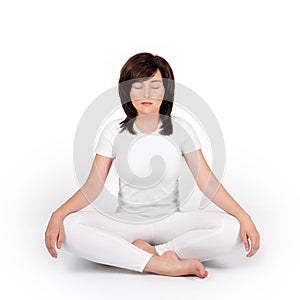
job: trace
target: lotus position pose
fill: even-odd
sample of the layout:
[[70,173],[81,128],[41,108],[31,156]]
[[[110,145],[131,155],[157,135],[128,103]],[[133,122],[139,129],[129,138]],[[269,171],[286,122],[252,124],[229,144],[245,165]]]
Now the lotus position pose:
[[[171,115],[174,98],[174,78],[172,69],[164,58],[148,53],[140,53],[131,57],[121,69],[119,84],[119,94],[126,117],[108,122],[102,131],[94,149],[95,157],[88,178],[78,191],[52,213],[45,234],[46,247],[51,255],[57,259],[57,249],[64,247],[69,251],[85,259],[103,264],[136,271],[154,273],[167,276],[194,275],[204,279],[208,274],[202,262],[230,253],[237,245],[244,243],[247,258],[253,256],[259,248],[260,236],[250,216],[228,193],[210,169],[201,150],[201,144],[195,131],[188,121],[180,117]],[[197,186],[220,210],[206,210],[180,211],[179,192],[178,186],[182,164],[186,164],[190,170]],[[113,213],[103,214],[96,210],[92,211],[82,210],[99,197],[113,161],[119,178],[118,207]]]

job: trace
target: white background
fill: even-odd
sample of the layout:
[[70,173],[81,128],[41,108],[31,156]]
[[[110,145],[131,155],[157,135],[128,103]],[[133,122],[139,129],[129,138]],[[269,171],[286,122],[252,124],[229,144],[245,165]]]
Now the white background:
[[[261,299],[284,296],[291,292],[297,299],[296,276],[299,266],[298,203],[300,199],[299,184],[299,138],[300,56],[299,31],[300,25],[298,1],[133,1],[13,1],[1,1],[0,10],[1,54],[0,58],[1,136],[1,264],[2,282],[1,294],[6,294],[5,299],[156,299],[204,298],[215,299]],[[194,277],[173,278],[151,274],[142,274],[88,262],[62,250],[57,261],[49,256],[43,243],[45,229],[51,212],[78,189],[73,170],[73,140],[78,122],[85,109],[97,96],[117,83],[120,69],[129,57],[141,51],[148,51],[165,57],[172,66],[177,81],[186,85],[195,91],[210,105],[221,125],[226,143],[226,172],[222,184],[253,218],[262,236],[261,251],[251,259],[244,258],[244,252],[238,257],[207,264],[210,276],[204,280]]]

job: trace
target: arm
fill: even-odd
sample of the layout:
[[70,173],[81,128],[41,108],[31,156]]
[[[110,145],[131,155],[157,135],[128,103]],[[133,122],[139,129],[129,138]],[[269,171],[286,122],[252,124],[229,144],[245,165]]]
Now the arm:
[[52,214],[47,227],[45,234],[45,238],[46,246],[49,252],[53,257],[57,257],[57,253],[55,249],[55,243],[60,250],[64,233],[63,226],[63,219],[69,214],[81,210],[95,200],[100,194],[102,190],[111,166],[113,158],[103,156],[96,154],[90,173],[86,181],[82,187],[72,196],[56,210]]
[[[199,189],[215,204],[223,210],[237,218],[240,223],[241,227],[241,234],[245,247],[246,251],[250,251],[247,255],[249,257],[253,256],[257,251],[259,247],[259,234],[256,228],[249,215],[233,198],[225,189],[221,183],[218,180],[210,169],[203,155],[201,149],[184,155],[185,160],[191,171]],[[249,240],[250,238],[251,244],[251,250],[250,249]]]
[[90,173],[86,181],[82,187],[69,199],[54,212],[54,214],[59,214],[63,218],[69,214],[81,210],[95,200],[100,194],[102,190],[111,166],[113,158],[106,157],[96,154]]

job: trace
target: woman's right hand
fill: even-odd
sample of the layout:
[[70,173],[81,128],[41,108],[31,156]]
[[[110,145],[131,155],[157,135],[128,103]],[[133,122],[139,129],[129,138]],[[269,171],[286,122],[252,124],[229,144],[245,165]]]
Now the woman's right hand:
[[51,216],[45,234],[45,243],[49,253],[50,253],[52,257],[57,258],[57,252],[55,248],[55,244],[58,249],[62,248],[61,247],[64,234],[63,219],[63,218],[58,212],[54,212]]

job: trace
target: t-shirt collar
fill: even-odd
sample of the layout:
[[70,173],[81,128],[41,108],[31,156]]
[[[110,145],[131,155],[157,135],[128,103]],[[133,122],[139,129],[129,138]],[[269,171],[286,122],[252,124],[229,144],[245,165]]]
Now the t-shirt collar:
[[[163,124],[162,123],[161,119],[159,119],[158,125],[156,129],[157,130],[155,130],[151,133],[149,134],[155,134],[159,133],[159,132],[161,128],[159,127]],[[146,133],[141,132],[136,125],[135,120],[133,123],[133,129],[137,132],[141,134],[145,134],[146,136]]]

